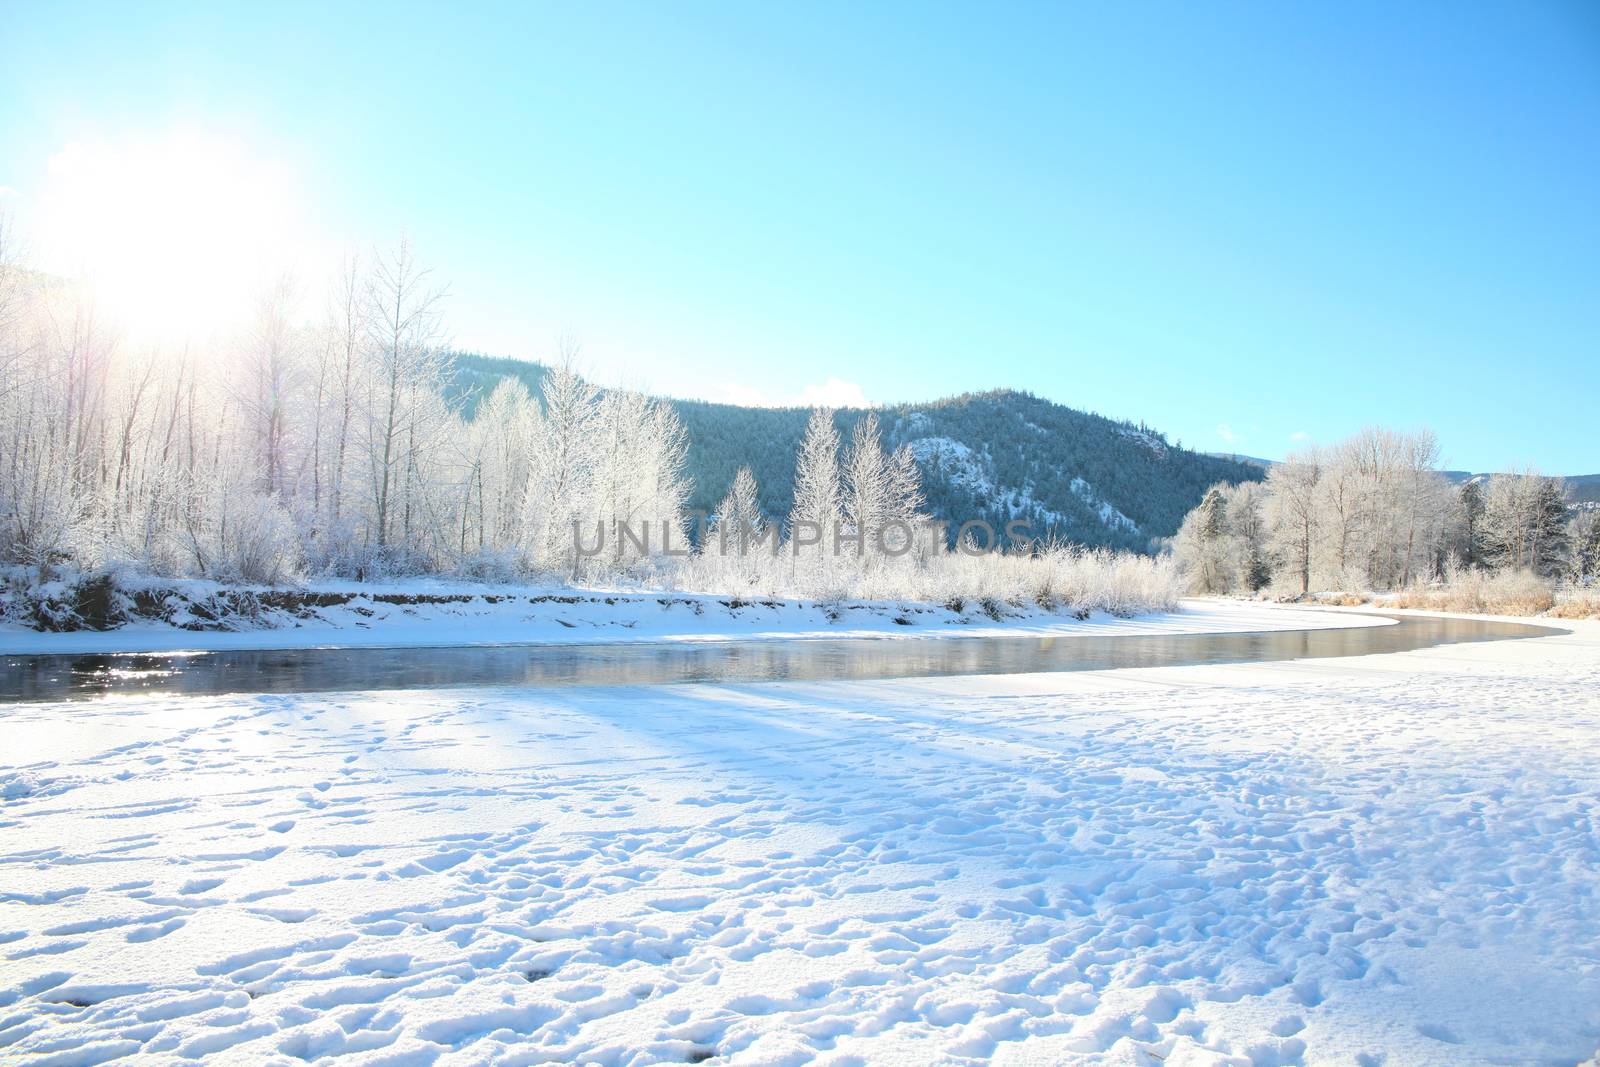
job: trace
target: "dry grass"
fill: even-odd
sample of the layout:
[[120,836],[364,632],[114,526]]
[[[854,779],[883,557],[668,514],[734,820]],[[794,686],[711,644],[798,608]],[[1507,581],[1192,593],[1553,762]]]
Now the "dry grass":
[[1562,593],[1548,613],[1550,617],[1564,619],[1600,619],[1600,589],[1588,589],[1584,590],[1569,590]]
[[1031,555],[994,553],[975,555],[949,551],[927,556],[908,554],[897,558],[807,557],[797,566],[792,555],[751,554],[740,561],[746,573],[735,573],[728,559],[711,554],[693,556],[667,575],[672,588],[684,591],[813,599],[831,603],[852,600],[892,600],[942,604],[982,605],[992,615],[1003,608],[1029,610],[1034,606],[1066,613],[1100,611],[1119,616],[1175,610],[1182,594],[1183,579],[1171,556],[1151,557],[1127,552],[1059,546]]
[[1461,572],[1445,584],[1412,587],[1394,595],[1388,602],[1392,606],[1401,608],[1462,613],[1525,616],[1537,615],[1551,610],[1557,604],[1553,584],[1525,570],[1490,575],[1480,572]]

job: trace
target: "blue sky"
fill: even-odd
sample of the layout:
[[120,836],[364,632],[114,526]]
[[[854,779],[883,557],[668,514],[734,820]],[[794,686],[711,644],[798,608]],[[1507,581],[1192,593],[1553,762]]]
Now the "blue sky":
[[1436,428],[1449,466],[1489,470],[1530,463],[1561,474],[1600,470],[1600,5],[1551,3],[1282,4],[463,5],[467,11],[400,5],[11,5],[0,77],[0,204],[26,224],[65,145],[188,133],[243,143],[251,158],[291,174],[305,227],[335,245],[389,238],[403,228],[452,289],[448,318],[457,344],[498,354],[547,357],[563,330],[578,337],[595,376],[682,395],[771,400],[855,392],[877,403],[1008,385],[1109,415],[1145,420],[1191,447],[1277,457],[1301,440],[1331,441],[1368,423]]

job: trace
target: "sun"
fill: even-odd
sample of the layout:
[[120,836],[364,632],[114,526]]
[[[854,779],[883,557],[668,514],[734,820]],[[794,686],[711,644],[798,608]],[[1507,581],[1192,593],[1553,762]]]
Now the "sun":
[[70,143],[51,159],[41,199],[37,238],[53,271],[83,280],[95,295],[97,306],[135,338],[177,341],[202,337],[244,321],[254,300],[272,278],[293,267],[306,241],[294,177],[286,168],[257,158],[242,141],[176,132],[156,139],[87,140]]

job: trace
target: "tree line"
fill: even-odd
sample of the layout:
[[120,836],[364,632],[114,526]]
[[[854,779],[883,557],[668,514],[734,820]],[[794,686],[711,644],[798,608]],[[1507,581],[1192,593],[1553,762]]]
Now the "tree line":
[[1254,593],[1269,589],[1294,595],[1321,590],[1398,590],[1421,583],[1445,581],[1464,571],[1527,572],[1541,578],[1586,584],[1600,577],[1600,527],[1595,509],[1569,506],[1561,480],[1529,472],[1503,474],[1454,486],[1439,470],[1439,445],[1431,431],[1404,433],[1373,426],[1331,447],[1301,449],[1271,467],[1264,482],[1214,485],[1184,520],[1173,546],[1192,591],[1203,593]]
[[27,271],[0,252],[0,557],[13,583],[108,568],[131,568],[150,575],[262,584],[309,578],[374,580],[424,574],[590,584],[618,581],[736,593],[1055,601],[1125,610],[1170,603],[1176,590],[1170,564],[1037,545],[1005,556],[955,551],[942,539],[917,537],[928,521],[919,468],[908,446],[889,447],[875,412],[858,413],[844,441],[834,411],[812,411],[794,455],[790,513],[773,516],[749,465],[737,469],[725,498],[707,516],[694,514],[686,431],[673,405],[629,390],[598,390],[576,370],[576,346],[565,342],[532,391],[517,378],[499,378],[467,397],[457,388],[442,325],[444,292],[404,240],[361,261],[349,259],[326,292],[306,295],[287,277],[262,293],[245,328],[207,345],[133,347],[97,314],[91,295],[72,283]]

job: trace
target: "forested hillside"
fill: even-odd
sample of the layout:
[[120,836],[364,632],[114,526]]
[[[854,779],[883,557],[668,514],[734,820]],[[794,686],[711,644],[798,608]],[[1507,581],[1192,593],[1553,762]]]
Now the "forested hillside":
[[[1028,521],[1035,537],[1050,536],[1086,545],[1150,551],[1153,539],[1173,536],[1185,515],[1215,482],[1261,481],[1266,472],[1255,464],[1200,454],[1172,445],[1157,430],[1078,411],[1022,392],[1001,390],[921,404],[897,405],[880,411],[886,446],[909,445],[918,461],[930,513],[951,523],[982,519],[1001,529],[1012,518]],[[739,465],[748,464],[756,475],[762,512],[780,518],[790,513],[796,449],[809,416],[802,408],[753,408],[688,400],[672,400],[688,435],[687,475],[694,481],[689,507],[711,511],[727,492]],[[456,357],[449,392],[470,410],[502,377],[518,377],[537,395],[545,370],[537,363],[459,353]],[[841,436],[846,439],[863,410],[840,410],[834,417]]]

